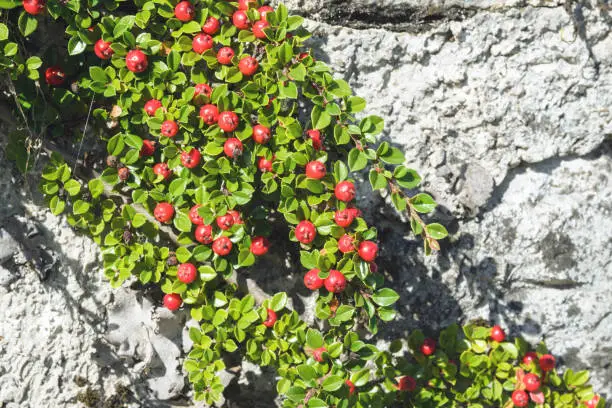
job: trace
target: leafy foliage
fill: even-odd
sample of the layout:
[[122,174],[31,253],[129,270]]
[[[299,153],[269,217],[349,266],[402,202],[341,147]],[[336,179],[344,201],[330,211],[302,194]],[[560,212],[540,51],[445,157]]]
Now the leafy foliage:
[[[340,197],[334,188],[365,168],[372,188],[387,190],[396,209],[407,214],[413,232],[423,238],[425,253],[440,249],[439,241],[449,235],[442,224],[427,224],[420,214],[431,214],[437,205],[428,193],[409,193],[420,186],[421,176],[405,165],[406,159],[399,149],[377,139],[385,127],[381,117],[362,115],[366,100],[354,95],[347,82],[335,76],[303,46],[311,35],[302,27],[303,17],[289,15],[285,6],[263,11],[256,2],[196,1],[194,15],[175,17],[176,0],[101,1],[51,0],[39,15],[41,0],[20,1],[0,0],[0,71],[8,77],[7,92],[13,96],[24,126],[13,133],[7,152],[23,171],[33,167],[30,158],[45,141],[36,135],[48,134],[55,140],[82,136],[74,124],[92,115],[96,136],[106,144],[106,166],[100,173],[85,170],[77,176],[56,147],[42,173],[40,187],[54,215],[64,214],[71,225],[89,235],[102,247],[104,274],[115,288],[132,279],[156,284],[175,301],[170,308],[186,303],[200,326],[189,330],[194,346],[184,364],[198,401],[218,402],[224,390],[217,373],[225,368],[224,358],[231,354],[277,369],[280,378],[276,386],[285,407],[377,407],[400,406],[438,407],[510,405],[511,391],[524,388],[521,378],[528,370],[542,377],[543,385],[532,401],[546,401],[545,406],[571,407],[594,398],[586,373],[544,373],[534,364],[520,363],[528,348],[524,341],[498,342],[489,339],[490,328],[476,326],[450,327],[440,333],[435,354],[421,351],[425,338],[419,331],[383,350],[359,337],[364,328],[375,335],[380,324],[395,319],[394,303],[400,298],[375,270],[376,245],[369,245],[370,253],[338,250],[339,239],[348,234],[355,244],[377,240],[377,231],[362,218],[352,194]],[[289,239],[299,245],[301,265],[324,281],[335,270],[347,280],[320,290],[314,314],[330,328],[322,333],[309,326],[288,306],[285,292],[259,299],[235,285],[235,274],[253,265],[268,249],[269,219],[280,216],[292,227]],[[314,177],[303,171],[314,160],[324,164],[326,172]],[[230,23],[238,7],[246,13],[246,30]],[[196,279],[181,278],[179,263],[197,267]],[[68,40],[51,41],[41,28],[65,31]]]

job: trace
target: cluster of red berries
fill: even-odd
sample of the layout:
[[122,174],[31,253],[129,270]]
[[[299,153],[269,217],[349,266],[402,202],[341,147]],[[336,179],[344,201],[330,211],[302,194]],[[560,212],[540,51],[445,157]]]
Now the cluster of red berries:
[[[231,252],[234,245],[229,237],[225,235],[221,235],[216,238],[214,236],[213,226],[205,223],[199,212],[200,205],[194,205],[190,210],[188,214],[189,219],[195,226],[194,238],[198,242],[204,245],[211,245],[212,250],[217,256],[222,257],[228,256]],[[239,225],[244,224],[241,214],[235,210],[229,210],[223,215],[218,216],[215,221],[216,225],[221,232],[230,230],[235,225]],[[154,217],[161,223],[170,223],[174,217],[175,213],[174,207],[170,203],[162,202],[157,204],[154,210]],[[262,236],[256,236],[251,239],[250,251],[256,256],[263,256],[270,250],[270,244],[268,239]],[[183,264],[179,268],[177,276],[180,281],[187,284],[192,283],[195,279],[195,266],[188,264]],[[180,270],[183,265],[187,265],[188,270]],[[177,310],[169,308],[164,299],[164,303],[170,310]]]
[[[364,261],[370,263],[373,273],[377,268],[374,262],[378,254],[378,247],[376,243],[367,240],[356,243],[354,236],[345,233],[338,241],[338,250],[344,254],[350,253],[357,250],[358,256]],[[344,291],[347,285],[346,278],[342,272],[332,269],[326,279],[319,278],[319,269],[311,269],[304,277],[304,285],[311,290],[317,290],[323,286],[329,291],[335,293],[340,293]],[[307,220],[303,220],[295,227],[295,238],[303,244],[308,245],[314,241],[317,235],[316,225]],[[336,186],[334,190],[335,197],[339,202],[346,203],[353,201],[356,195],[355,185],[349,181],[341,181]],[[349,207],[348,208],[335,211],[334,220],[337,225],[347,229],[360,214],[359,209]],[[323,179],[326,175],[326,168],[324,163],[316,160],[309,162],[306,166],[306,177],[312,179]]]

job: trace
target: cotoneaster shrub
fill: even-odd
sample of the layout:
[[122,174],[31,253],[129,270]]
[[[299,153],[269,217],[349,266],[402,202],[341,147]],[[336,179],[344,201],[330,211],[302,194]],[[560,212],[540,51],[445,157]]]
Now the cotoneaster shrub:
[[[381,350],[363,336],[365,330],[375,335],[380,324],[395,319],[398,294],[385,286],[384,277],[377,272],[377,231],[361,217],[351,173],[367,168],[372,189],[387,189],[396,210],[406,212],[413,232],[423,238],[425,253],[440,249],[438,241],[448,236],[445,227],[421,218],[435,209],[436,203],[428,193],[407,194],[420,185],[420,176],[406,165],[403,152],[375,138],[384,129],[381,117],[362,115],[366,103],[303,46],[309,37],[299,16],[289,16],[283,4],[274,9],[254,1],[149,1],[0,0],[0,62],[6,95],[14,100],[14,117],[19,118],[6,152],[24,172],[31,169],[40,151],[51,152],[39,185],[54,215],[64,214],[73,227],[91,236],[101,247],[105,274],[115,288],[132,279],[159,286],[164,293],[163,304],[172,311],[186,306],[200,326],[189,330],[194,345],[184,364],[197,401],[218,402],[224,390],[217,373],[224,369],[227,356],[234,354],[263,366],[273,366],[278,374],[277,389],[284,407],[498,407],[503,406],[604,407],[604,400],[592,392],[586,372],[555,371],[555,360],[541,343],[534,352],[521,338],[508,342],[502,328],[474,324],[448,327],[434,340],[418,332],[392,342],[388,350]],[[237,274],[242,274],[283,237],[271,237],[270,219],[282,219],[292,228],[288,238],[299,246],[305,287],[319,292],[315,313],[325,332],[310,327],[288,306],[285,292],[271,296],[237,283]],[[75,164],[73,158],[94,137],[106,146],[106,157],[94,155]]]

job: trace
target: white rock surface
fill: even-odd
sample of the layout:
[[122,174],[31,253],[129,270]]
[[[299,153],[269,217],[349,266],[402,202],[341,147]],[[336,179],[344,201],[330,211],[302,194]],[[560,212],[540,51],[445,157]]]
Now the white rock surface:
[[[449,323],[483,317],[500,323],[536,342],[543,338],[568,366],[591,369],[597,390],[612,396],[612,316],[611,218],[612,43],[610,10],[605,4],[543,0],[389,0],[289,0],[290,9],[309,18],[307,24],[315,33],[311,42],[316,57],[327,62],[368,101],[367,113],[383,116],[388,124],[383,138],[404,149],[411,165],[423,174],[426,187],[444,207],[436,216],[454,233],[439,255],[423,260],[419,244],[398,215],[362,182],[359,205],[370,209],[367,217],[381,227],[381,267],[400,294],[401,320],[384,328],[381,340],[397,337],[416,327],[431,331]],[[0,407],[78,406],[76,396],[88,387],[101,393],[101,400],[118,397],[115,384],[128,386],[132,406],[171,407],[174,400],[188,394],[180,369],[182,348],[188,343],[183,325],[186,315],[166,315],[143,291],[112,290],[102,278],[95,244],[73,233],[62,219],[50,215],[11,174],[13,168],[0,156],[0,319]],[[300,312],[310,309],[295,261],[277,263],[278,276],[271,276],[269,267],[255,275],[267,291],[294,289],[294,305]],[[261,403],[270,405],[275,395],[262,392],[274,376],[246,365],[238,383],[231,385],[229,406],[243,406],[256,392]],[[80,387],[73,380],[78,375],[90,384]]]

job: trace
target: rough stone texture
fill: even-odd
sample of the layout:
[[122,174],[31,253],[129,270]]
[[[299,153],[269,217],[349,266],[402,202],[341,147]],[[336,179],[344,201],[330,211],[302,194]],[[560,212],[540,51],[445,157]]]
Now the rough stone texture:
[[[404,149],[411,165],[424,176],[424,186],[443,206],[434,217],[449,226],[452,236],[439,255],[424,260],[420,245],[384,197],[371,193],[365,181],[360,185],[360,206],[368,209],[367,218],[381,227],[381,269],[401,296],[399,321],[382,329],[381,345],[417,327],[431,332],[451,322],[482,318],[501,323],[535,342],[542,339],[571,367],[591,369],[597,390],[612,397],[612,315],[611,218],[612,44],[610,9],[605,3],[537,0],[381,0],[289,0],[289,9],[307,17],[307,25],[315,34],[311,42],[316,57],[327,62],[368,101],[367,113],[383,116],[388,124],[383,138]],[[90,396],[121,402],[126,392],[115,385],[126,386],[131,406],[164,407],[182,405],[189,392],[182,381],[180,353],[188,348],[187,329],[181,332],[186,314],[171,315],[158,309],[159,295],[145,290],[111,289],[102,278],[95,244],[73,233],[63,219],[49,215],[37,196],[32,196],[0,155],[0,349],[0,407],[76,406],[77,395],[90,387]],[[295,250],[285,246],[269,259],[276,267],[256,267],[252,276],[267,291],[291,290],[295,309],[310,312],[312,301],[303,288]],[[245,364],[240,376],[226,375],[228,406],[272,406],[275,395],[264,391],[273,381],[273,374]],[[76,384],[73,377],[82,376],[86,383]]]

